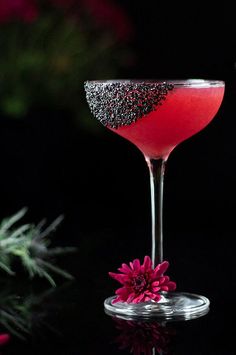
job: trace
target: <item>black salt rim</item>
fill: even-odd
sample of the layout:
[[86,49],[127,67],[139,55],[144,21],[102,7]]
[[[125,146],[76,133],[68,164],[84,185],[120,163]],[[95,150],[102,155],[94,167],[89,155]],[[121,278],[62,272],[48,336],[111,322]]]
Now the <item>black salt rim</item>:
[[173,90],[174,84],[170,82],[142,81],[130,80],[117,80],[115,81],[110,80],[106,81],[89,81],[85,82],[86,99],[93,115],[105,126],[116,129],[120,127],[129,125],[153,111],[160,105],[162,104],[170,90]]
[[141,83],[151,84],[156,83],[154,84],[163,83],[172,84],[175,86],[190,87],[190,86],[194,88],[203,87],[207,88],[212,86],[223,87],[225,86],[225,82],[221,80],[203,79],[173,79],[169,80],[165,79],[113,79],[109,79],[107,80],[89,80],[84,83],[86,83],[101,84],[99,85],[105,84],[103,85],[114,83],[123,83],[125,84],[130,83],[143,84]]

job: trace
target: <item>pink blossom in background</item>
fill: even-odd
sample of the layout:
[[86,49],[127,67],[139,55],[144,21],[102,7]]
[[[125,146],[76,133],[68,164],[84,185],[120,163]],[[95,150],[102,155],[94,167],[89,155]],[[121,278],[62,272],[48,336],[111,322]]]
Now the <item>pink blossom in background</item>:
[[0,0],[0,22],[8,22],[18,20],[22,20],[26,22],[31,22],[35,20],[37,18],[38,14],[38,9],[35,1],[33,0]]
[[10,338],[10,335],[7,333],[4,333],[0,334],[0,346],[5,344],[9,342]]
[[83,13],[90,17],[95,24],[101,27],[104,27],[109,30],[110,29],[116,35],[118,39],[125,39],[129,38],[132,32],[132,27],[128,18],[124,10],[117,4],[115,0],[49,0],[51,4],[66,10],[70,10],[74,16],[79,16]]
[[[91,18],[91,22],[96,26],[103,28],[114,33],[119,40],[124,40],[129,38],[132,33],[132,27],[128,18],[125,12],[118,4],[115,0],[48,0],[43,3],[45,9],[53,9],[57,8],[65,11],[66,15],[77,18],[79,22],[83,13],[89,18]],[[0,23],[4,23],[18,20],[26,22],[33,22],[39,16],[40,8],[40,1],[32,0],[0,0]]]
[[132,27],[128,18],[124,10],[113,0],[81,0],[81,3],[83,3],[83,6],[93,18],[95,22],[99,25],[104,26],[108,29],[111,29],[115,33],[118,38],[122,40],[126,39],[130,37],[132,33]]
[[49,4],[50,3],[56,6],[63,8],[70,8],[76,5],[78,6],[78,5],[80,1],[78,0],[49,0]]
[[113,303],[119,302],[136,303],[144,302],[152,300],[158,302],[161,298],[160,291],[172,291],[176,289],[176,283],[170,280],[169,276],[163,276],[169,265],[170,264],[166,261],[159,264],[153,269],[152,266],[152,262],[149,256],[145,256],[142,266],[139,259],[136,259],[128,265],[124,263],[118,269],[121,273],[117,273],[109,272],[109,275],[114,279],[121,283],[123,286],[115,291],[117,296]]

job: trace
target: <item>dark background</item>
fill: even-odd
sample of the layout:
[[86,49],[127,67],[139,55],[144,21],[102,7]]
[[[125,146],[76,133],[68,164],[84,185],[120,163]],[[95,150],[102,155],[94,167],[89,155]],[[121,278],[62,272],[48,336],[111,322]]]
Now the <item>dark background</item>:
[[[78,253],[74,256],[63,260],[62,265],[76,276],[77,282],[62,303],[60,312],[49,313],[53,323],[58,324],[63,336],[48,336],[47,346],[42,340],[37,351],[34,345],[37,339],[20,345],[27,354],[54,348],[58,343],[61,347],[61,354],[124,354],[112,342],[115,331],[110,318],[104,314],[102,301],[112,293],[117,285],[107,277],[107,271],[115,271],[120,264],[150,253],[150,204],[148,171],[141,153],[130,143],[103,128],[97,134],[75,125],[73,114],[69,112],[38,109],[19,121],[1,117],[0,129],[1,171],[0,177],[1,195],[0,211],[2,218],[15,212],[23,206],[28,206],[27,220],[36,223],[45,216],[50,222],[60,214],[64,214],[65,218],[54,239],[54,244],[78,246]],[[235,64],[235,41],[236,29],[233,9],[219,2],[208,8],[205,3],[197,2],[187,4],[175,3],[121,1],[135,27],[130,46],[134,54],[132,65],[120,71],[118,78],[200,78],[225,80],[226,86],[224,101],[215,119],[204,130],[180,145],[173,151],[168,161],[165,180],[164,207],[164,256],[171,262],[170,273],[177,283],[178,289],[203,294],[211,299],[212,305],[210,313],[201,319],[174,325],[176,333],[171,354],[233,354],[235,350],[232,337],[233,323],[228,324],[233,316],[234,263],[236,158],[235,149],[235,101],[236,87]],[[14,346],[19,346],[16,339],[9,351],[14,354]],[[81,102],[85,106],[84,98],[80,98]]]

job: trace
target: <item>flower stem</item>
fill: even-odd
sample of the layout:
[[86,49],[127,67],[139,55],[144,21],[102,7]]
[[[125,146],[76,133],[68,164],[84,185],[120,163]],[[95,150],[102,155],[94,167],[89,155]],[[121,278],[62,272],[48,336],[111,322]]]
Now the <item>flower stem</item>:
[[163,189],[165,166],[165,160],[161,158],[157,159],[153,159],[145,157],[147,163],[149,168],[150,178],[151,202],[152,227],[152,262],[154,267],[159,263],[163,262]]

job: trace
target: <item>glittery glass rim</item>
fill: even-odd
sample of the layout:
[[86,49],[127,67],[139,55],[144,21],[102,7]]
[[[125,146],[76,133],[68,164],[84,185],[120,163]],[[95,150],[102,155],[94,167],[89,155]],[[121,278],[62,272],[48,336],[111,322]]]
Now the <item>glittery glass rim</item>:
[[84,82],[85,86],[87,83],[96,84],[103,84],[122,83],[126,84],[129,83],[144,84],[142,83],[149,84],[160,84],[162,83],[173,84],[174,86],[191,87],[195,88],[200,87],[223,87],[225,86],[225,82],[221,80],[207,79],[154,79],[109,79],[105,80],[88,80]]
[[123,126],[127,126],[135,122],[139,119],[156,110],[158,106],[162,105],[169,91],[173,90],[174,86],[171,82],[128,80],[109,80],[107,81],[87,81],[84,85],[88,104],[93,115],[105,126],[116,129]]

